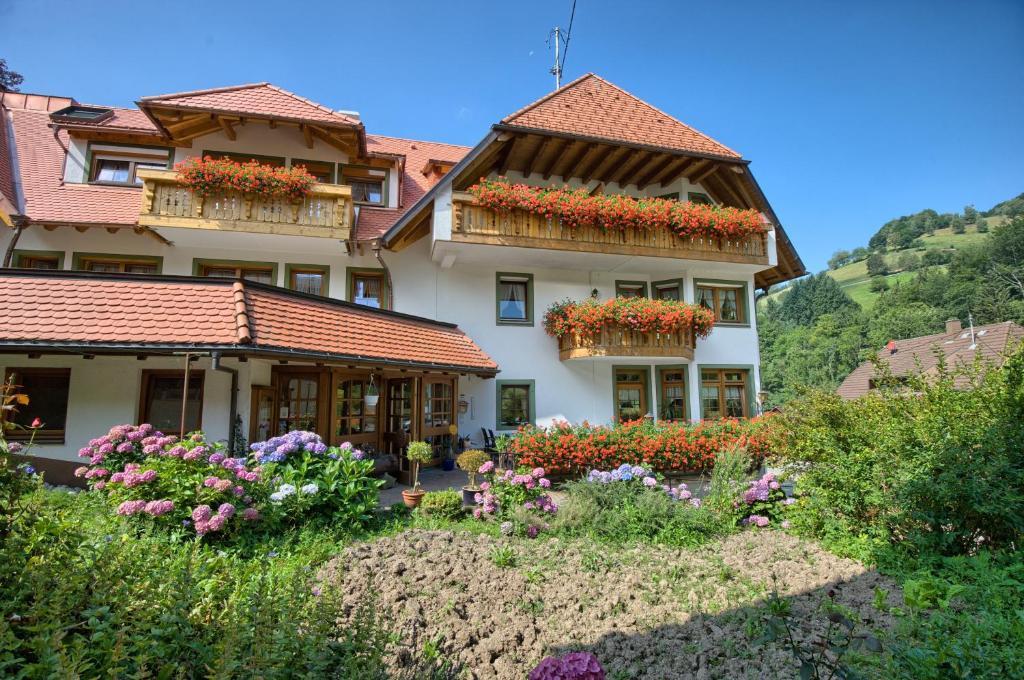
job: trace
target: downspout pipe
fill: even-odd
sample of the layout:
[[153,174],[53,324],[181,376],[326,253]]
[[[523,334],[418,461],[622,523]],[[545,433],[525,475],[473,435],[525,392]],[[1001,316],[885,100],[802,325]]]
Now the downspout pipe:
[[222,357],[220,352],[215,351],[210,353],[211,359],[211,366],[213,371],[229,373],[231,377],[230,400],[228,424],[228,447],[233,457],[235,453],[235,424],[237,419],[238,383],[238,370],[222,365],[221,361]]
[[11,266],[14,251],[21,235],[27,224],[27,220],[22,216],[11,216],[14,223],[14,233],[6,249],[2,262],[2,267],[7,268]]
[[392,310],[396,309],[394,288],[392,281],[390,270],[384,261],[381,254],[381,239],[374,239],[372,248],[375,258],[382,268],[386,279],[389,308]]

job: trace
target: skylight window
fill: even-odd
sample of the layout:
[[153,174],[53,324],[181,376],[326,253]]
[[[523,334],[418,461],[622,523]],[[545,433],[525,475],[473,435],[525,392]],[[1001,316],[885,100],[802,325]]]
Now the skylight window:
[[113,110],[109,108],[77,105],[73,105],[56,111],[51,114],[51,119],[58,122],[96,123],[105,120],[113,115]]

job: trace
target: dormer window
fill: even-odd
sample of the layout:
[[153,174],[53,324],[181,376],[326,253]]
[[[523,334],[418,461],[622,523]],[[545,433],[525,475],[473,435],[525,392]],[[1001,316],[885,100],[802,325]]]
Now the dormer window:
[[138,169],[167,169],[168,164],[166,155],[147,155],[123,154],[112,152],[95,152],[92,158],[92,166],[90,172],[90,182],[108,184],[135,186],[140,186],[143,182],[136,174]]
[[383,169],[360,167],[345,167],[342,171],[342,183],[351,187],[353,200],[357,204],[384,206],[386,202],[386,187],[387,171]]

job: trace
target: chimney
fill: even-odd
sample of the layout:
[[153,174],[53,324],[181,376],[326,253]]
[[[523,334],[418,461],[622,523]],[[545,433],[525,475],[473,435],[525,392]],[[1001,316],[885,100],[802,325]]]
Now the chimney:
[[896,343],[894,340],[890,340],[886,345],[886,349],[890,354],[894,354],[896,351]]
[[959,333],[962,329],[962,325],[960,319],[951,319],[947,320],[945,325],[947,334]]

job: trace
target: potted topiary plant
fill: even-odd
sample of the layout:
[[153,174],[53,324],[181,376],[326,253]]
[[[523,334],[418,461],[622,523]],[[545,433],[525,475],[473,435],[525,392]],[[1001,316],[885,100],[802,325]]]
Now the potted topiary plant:
[[476,483],[476,476],[479,469],[484,463],[490,461],[490,456],[482,450],[472,449],[466,451],[459,456],[456,461],[459,468],[468,474],[468,484],[462,488],[463,505],[468,506],[475,505],[475,495],[481,491],[480,487]]
[[427,442],[415,441],[409,444],[405,455],[410,462],[411,469],[412,487],[402,492],[403,500],[407,507],[416,508],[420,503],[425,493],[419,486],[418,475],[421,464],[429,462],[433,457],[433,449]]
[[509,452],[513,437],[504,433],[498,435],[495,439],[494,447],[498,455],[498,468],[502,470],[515,469],[513,457]]

